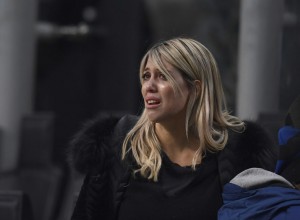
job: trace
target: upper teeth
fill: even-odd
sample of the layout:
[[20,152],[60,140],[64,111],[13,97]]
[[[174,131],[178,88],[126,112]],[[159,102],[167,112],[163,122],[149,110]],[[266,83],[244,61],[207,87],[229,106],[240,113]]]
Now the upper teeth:
[[148,102],[147,100],[148,104],[152,104],[158,102],[154,100],[148,100]]

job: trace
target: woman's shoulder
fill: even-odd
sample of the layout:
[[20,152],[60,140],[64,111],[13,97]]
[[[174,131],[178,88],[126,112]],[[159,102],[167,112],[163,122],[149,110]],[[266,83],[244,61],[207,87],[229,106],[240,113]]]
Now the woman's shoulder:
[[256,150],[260,151],[263,149],[274,149],[275,147],[275,142],[268,131],[261,125],[258,123],[251,121],[245,121],[245,130],[242,132],[236,132],[232,130],[229,130],[229,137],[227,145],[228,148],[238,148],[241,150],[250,151],[254,151],[255,152]]
[[68,149],[68,157],[71,167],[77,171],[85,174],[93,170],[97,170],[101,169],[105,166],[104,164],[108,157],[112,156],[113,149],[117,143],[120,143],[120,141],[127,133],[133,126],[136,122],[138,118],[137,116],[129,115],[117,115],[111,114],[101,113],[94,118],[85,122],[81,129],[75,134],[70,143]]
[[278,147],[275,142],[265,128],[264,128],[259,124],[255,122],[249,121],[245,121],[246,128],[244,132],[237,132],[230,130],[229,135],[228,141],[224,149],[220,152],[218,157],[219,165],[219,171],[221,176],[221,180],[223,184],[228,182],[237,174],[245,170],[253,167],[262,168],[267,170],[274,171],[277,159],[278,153]]

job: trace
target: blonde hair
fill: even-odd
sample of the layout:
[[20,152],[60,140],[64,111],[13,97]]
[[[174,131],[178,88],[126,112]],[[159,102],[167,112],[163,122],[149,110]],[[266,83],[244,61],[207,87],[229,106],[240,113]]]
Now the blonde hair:
[[[166,75],[175,92],[180,91],[179,87],[175,80],[167,70],[163,63],[165,61],[178,69],[189,86],[192,90],[187,106],[185,129],[187,138],[191,134],[199,140],[199,147],[194,156],[192,163],[193,168],[195,169],[196,163],[200,163],[206,151],[215,152],[222,150],[226,145],[228,138],[228,128],[241,132],[245,129],[244,123],[239,119],[229,114],[227,110],[221,80],[215,59],[208,49],[195,40],[184,38],[176,38],[158,44],[152,47],[144,56],[141,62],[140,69],[140,78],[142,81],[142,74],[149,58],[165,76]],[[127,135],[123,143],[122,152],[122,158],[123,160],[130,151],[138,166],[135,172],[139,172],[143,177],[157,181],[160,168],[162,163],[161,152],[161,146],[154,129],[154,123],[149,120],[144,110],[136,124]],[[200,81],[201,86],[197,88],[194,84],[195,80]]]

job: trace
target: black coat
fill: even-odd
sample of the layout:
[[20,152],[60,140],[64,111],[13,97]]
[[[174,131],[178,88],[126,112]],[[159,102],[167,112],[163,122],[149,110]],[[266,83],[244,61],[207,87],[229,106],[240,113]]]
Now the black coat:
[[[123,140],[127,133],[134,125],[138,118],[135,116],[125,116],[121,119],[105,115],[101,115],[96,119],[87,123],[84,127],[75,137],[71,144],[70,151],[70,157],[72,162],[72,166],[78,171],[86,175],[73,213],[72,220],[85,220],[116,219],[116,214],[118,209],[131,174],[131,162],[121,160],[121,148]],[[218,153],[218,159],[219,173],[221,184],[223,185],[230,181],[234,176],[246,169],[254,167],[258,167],[273,171],[277,160],[277,149],[274,143],[262,127],[252,122],[246,122],[246,129],[244,133],[229,132],[229,139],[225,149]]]

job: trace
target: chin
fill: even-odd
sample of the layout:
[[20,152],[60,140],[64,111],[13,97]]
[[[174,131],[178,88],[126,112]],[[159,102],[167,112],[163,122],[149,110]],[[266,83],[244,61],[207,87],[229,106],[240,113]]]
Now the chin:
[[149,120],[150,121],[154,123],[157,123],[161,121],[161,117],[157,115],[149,114],[147,116]]
[[153,123],[155,123],[160,122],[156,119],[158,118],[150,117],[148,116],[149,121]]
[[153,123],[162,123],[168,121],[168,119],[166,118],[169,118],[162,115],[161,115],[157,116],[159,115],[154,116],[152,115],[148,115],[149,122],[150,121]]

